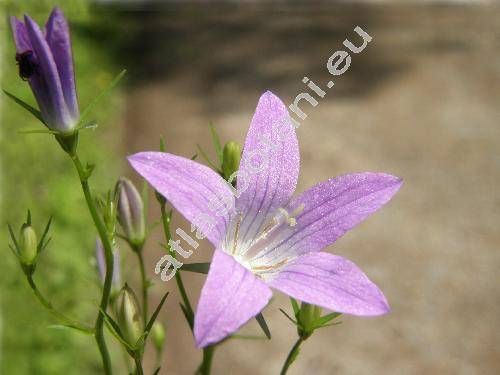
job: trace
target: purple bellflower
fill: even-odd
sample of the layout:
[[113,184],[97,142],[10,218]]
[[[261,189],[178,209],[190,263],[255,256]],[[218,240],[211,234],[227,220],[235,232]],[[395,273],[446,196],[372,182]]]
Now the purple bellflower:
[[299,147],[294,127],[290,125],[288,111],[280,99],[267,91],[259,100],[245,143],[237,177],[237,191],[231,190],[231,186],[212,170],[189,159],[165,153],[153,152],[138,153],[129,157],[130,164],[188,220],[214,245],[215,251],[207,278],[201,293],[194,324],[194,334],[197,347],[203,347],[217,342],[232,334],[263,309],[271,298],[273,288],[301,301],[341,313],[363,316],[374,316],[388,313],[389,306],[382,292],[356,265],[344,258],[320,251],[332,243],[390,200],[403,183],[401,179],[385,173],[358,173],[341,176],[318,184],[292,199],[299,173]]
[[36,22],[28,16],[24,15],[24,22],[12,16],[10,20],[17,52],[16,57],[19,67],[19,73],[22,79],[27,80],[37,101],[44,122],[50,129],[64,133],[70,133],[78,123],[79,113],[75,83],[70,36],[67,22],[61,10],[56,7],[52,12],[45,26],[46,30],[42,31]]

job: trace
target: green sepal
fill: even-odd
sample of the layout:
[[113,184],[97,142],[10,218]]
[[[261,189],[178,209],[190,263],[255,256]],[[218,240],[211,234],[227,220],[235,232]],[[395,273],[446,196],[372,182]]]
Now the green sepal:
[[117,322],[108,314],[99,307],[100,312],[102,313],[104,317],[104,321],[110,333],[126,348],[129,353],[134,350],[134,347],[127,343],[123,337],[123,335],[119,326]]
[[126,70],[122,70],[110,83],[107,87],[96,96],[85,108],[81,113],[80,118],[77,125],[77,128],[83,123],[94,108],[113,88],[117,85],[126,73]]
[[77,331],[76,332],[87,335],[92,335],[94,334],[93,330],[89,329],[85,329],[69,324],[58,324],[54,325],[51,325],[46,328],[52,329],[67,330]]
[[297,321],[296,321],[287,314],[284,310],[280,308],[279,310],[286,316],[284,317],[287,317],[294,325],[299,326]]
[[17,97],[9,92],[5,90],[2,90],[9,98],[26,110],[32,114],[35,118],[41,122],[46,126],[47,126],[42,116],[40,111],[35,108],[21,99]]
[[160,137],[160,151],[162,152],[166,152],[166,149],[164,137],[161,134]]
[[222,150],[220,139],[212,122],[209,122],[209,127],[214,145],[215,150],[219,161],[219,165],[222,165],[223,161],[223,148]]
[[271,333],[268,326],[266,321],[262,313],[258,313],[255,318],[259,325],[262,330],[266,336],[269,341],[271,338]]
[[295,298],[290,297],[290,299],[294,313],[294,314],[297,319],[298,313],[299,315],[300,308],[298,304],[297,300],[293,299]]
[[342,314],[337,312],[333,312],[333,313],[328,314],[317,319],[315,323],[315,324],[317,328],[325,326],[328,323],[332,320],[342,315]]
[[146,340],[157,317],[165,301],[169,294],[169,292],[167,292],[163,297],[153,313],[147,324],[145,328],[145,335],[144,340]]
[[181,303],[179,303],[180,306],[185,318],[189,325],[192,331],[193,328],[194,318],[191,314],[190,314],[185,306]]
[[208,274],[209,269],[210,267],[210,263],[184,263],[182,267],[178,268],[182,271],[185,271],[203,274]]
[[215,171],[220,174],[222,173],[221,169],[214,164],[207,155],[200,145],[197,142],[196,146],[199,152],[203,158],[211,168]]

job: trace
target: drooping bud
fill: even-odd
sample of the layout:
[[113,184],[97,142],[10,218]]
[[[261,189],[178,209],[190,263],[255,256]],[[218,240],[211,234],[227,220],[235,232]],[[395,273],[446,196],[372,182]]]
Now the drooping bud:
[[146,230],[144,206],[141,196],[131,181],[125,178],[121,178],[119,182],[119,192],[118,215],[119,221],[125,233],[127,240],[136,247],[140,248],[143,244],[145,240]]
[[166,334],[164,327],[159,321],[155,321],[155,322],[152,327],[152,332],[151,332],[153,344],[157,352],[161,352],[163,348],[165,342]]
[[[106,271],[106,266],[105,259],[104,250],[102,242],[99,237],[97,237],[95,247],[95,255],[97,268],[101,282],[104,283]],[[117,290],[120,288],[121,282],[121,275],[120,254],[119,250],[115,249],[113,253],[113,277],[112,284],[114,289]]]
[[238,171],[240,161],[241,157],[241,146],[237,142],[231,141],[224,146],[223,152],[223,156],[222,169],[224,178],[227,180],[233,173]]
[[125,284],[118,297],[117,310],[117,319],[124,339],[130,346],[135,346],[136,344],[143,334],[143,320],[141,316],[138,300],[135,294],[129,286]]
[[28,266],[32,265],[36,259],[38,252],[38,246],[37,237],[35,232],[31,225],[27,224],[23,224],[20,232],[18,253],[19,259],[22,264]]

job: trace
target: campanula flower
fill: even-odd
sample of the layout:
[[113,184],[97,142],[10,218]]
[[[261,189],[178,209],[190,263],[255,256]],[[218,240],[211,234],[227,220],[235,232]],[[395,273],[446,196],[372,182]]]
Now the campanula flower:
[[368,172],[345,175],[322,182],[292,199],[299,173],[299,148],[297,138],[286,108],[279,98],[267,91],[260,99],[247,136],[238,172],[236,191],[214,171],[189,159],[165,153],[151,152],[139,153],[129,157],[130,164],[187,219],[192,222],[216,248],[197,308],[194,326],[195,345],[202,347],[215,343],[232,334],[264,308],[272,296],[272,287],[298,300],[338,312],[361,316],[374,316],[388,313],[389,306],[382,292],[355,264],[344,258],[321,251],[389,201],[402,184],[402,180],[389,174]]
[[76,90],[69,28],[62,11],[56,7],[52,12],[45,26],[45,31],[41,30],[37,23],[27,15],[24,16],[24,22],[12,16],[10,20],[16,47],[16,60],[19,66],[19,73],[22,79],[27,80],[33,92],[46,125],[52,130],[59,131],[63,133],[70,133],[78,123],[79,113]]

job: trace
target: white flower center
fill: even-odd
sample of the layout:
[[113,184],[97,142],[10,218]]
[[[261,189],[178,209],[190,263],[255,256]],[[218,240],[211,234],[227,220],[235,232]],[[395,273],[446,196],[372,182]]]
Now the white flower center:
[[305,206],[302,202],[291,214],[284,208],[278,208],[272,218],[265,223],[258,216],[246,229],[247,233],[258,226],[257,233],[253,238],[246,238],[246,233],[241,232],[247,218],[242,213],[238,213],[230,223],[224,244],[224,251],[231,255],[242,265],[256,275],[266,280],[273,278],[294,256],[290,254],[287,258],[282,255],[283,251],[276,251],[283,240],[292,234],[297,224],[297,216],[304,210]]

